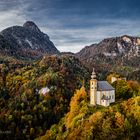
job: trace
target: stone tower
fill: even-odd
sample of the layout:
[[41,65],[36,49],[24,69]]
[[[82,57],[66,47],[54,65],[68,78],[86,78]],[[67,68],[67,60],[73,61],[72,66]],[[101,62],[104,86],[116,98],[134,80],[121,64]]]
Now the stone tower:
[[96,102],[97,98],[96,100],[97,96],[97,83],[96,74],[94,70],[94,67],[93,70],[91,77],[90,84],[90,104],[92,105],[96,105]]

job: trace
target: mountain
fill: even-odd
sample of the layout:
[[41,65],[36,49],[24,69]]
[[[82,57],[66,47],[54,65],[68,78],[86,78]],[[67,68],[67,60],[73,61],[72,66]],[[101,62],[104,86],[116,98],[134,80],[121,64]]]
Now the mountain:
[[36,59],[44,55],[45,54],[58,54],[59,52],[54,45],[50,40],[48,35],[40,31],[40,30],[35,23],[31,21],[27,21],[27,22],[22,25],[24,26],[15,26],[7,28],[0,32],[0,47],[2,55],[5,54],[6,54],[9,56],[13,56],[20,59]]
[[1,34],[0,37],[0,54],[3,55],[1,54],[6,55],[7,53],[12,54],[12,50],[11,52],[12,48],[10,45]]
[[[91,69],[93,66],[97,68],[100,72],[101,70],[106,72],[111,71],[116,71],[119,69],[121,72],[121,68],[129,68],[135,70],[140,66],[139,60],[140,62],[140,37],[134,37],[126,35],[122,35],[124,36],[118,37],[108,38],[103,40],[97,44],[93,44],[84,48],[79,52],[76,54],[75,54],[87,67]],[[126,72],[125,74],[127,74]]]

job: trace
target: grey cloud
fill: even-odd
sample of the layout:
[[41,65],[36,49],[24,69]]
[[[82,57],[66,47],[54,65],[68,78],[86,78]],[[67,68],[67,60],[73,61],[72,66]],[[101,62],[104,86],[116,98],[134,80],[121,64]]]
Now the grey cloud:
[[51,38],[58,48],[58,49],[68,51],[72,50],[73,52],[77,52],[83,48],[84,46],[93,44],[98,42],[105,38],[119,36],[126,34],[134,36],[140,36],[140,27],[139,29],[140,22],[139,20],[135,21],[127,20],[120,21],[122,20],[113,20],[113,21],[110,19],[107,21],[111,23],[109,24],[104,26],[104,24],[99,26],[97,26],[90,28],[83,28],[73,29],[69,28],[64,30],[62,29],[50,29],[43,27],[42,26],[42,30],[49,34]]
[[83,48],[84,46],[99,42],[100,41],[105,38],[115,36],[119,36],[125,34],[136,36],[140,36],[140,29],[139,27],[140,23],[139,14],[140,10],[138,5],[140,4],[138,0],[134,0],[133,3],[129,0],[123,0],[125,1],[120,0],[116,1],[112,0],[105,1],[101,0],[96,1],[94,0],[86,0],[88,1],[80,0],[38,0],[0,0],[0,28],[1,30],[9,26],[17,25],[21,25],[27,20],[32,20],[40,27],[42,31],[47,33],[56,46],[60,51],[69,51],[76,52]]

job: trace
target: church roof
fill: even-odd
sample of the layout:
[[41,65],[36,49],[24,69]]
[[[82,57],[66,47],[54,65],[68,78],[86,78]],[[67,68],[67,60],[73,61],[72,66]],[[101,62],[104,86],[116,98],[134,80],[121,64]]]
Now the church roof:
[[114,88],[106,81],[98,81],[97,84],[97,91],[107,91],[114,90]]

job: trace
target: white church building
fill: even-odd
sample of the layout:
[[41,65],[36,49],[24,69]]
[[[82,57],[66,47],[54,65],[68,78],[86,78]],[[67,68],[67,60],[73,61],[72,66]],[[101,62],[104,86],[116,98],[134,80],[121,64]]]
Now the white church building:
[[115,89],[106,81],[98,81],[96,78],[96,74],[94,70],[94,67],[93,70],[91,77],[90,84],[90,104],[92,105],[96,105],[109,106],[111,102],[112,103],[115,102]]

